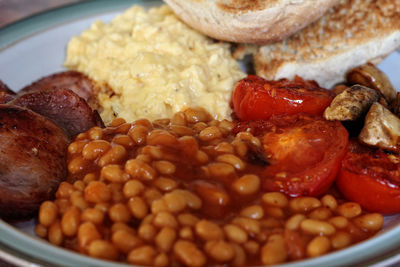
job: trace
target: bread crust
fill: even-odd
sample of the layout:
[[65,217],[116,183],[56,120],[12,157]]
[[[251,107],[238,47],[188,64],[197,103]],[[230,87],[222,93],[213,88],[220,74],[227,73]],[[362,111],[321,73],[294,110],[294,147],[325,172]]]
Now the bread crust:
[[313,0],[183,0],[164,0],[183,21],[195,29],[213,38],[230,42],[245,43],[266,44],[284,39],[311,23],[320,17],[331,7],[340,0],[325,0],[321,1]]
[[306,79],[316,80],[321,86],[329,88],[345,80],[345,73],[350,69],[368,62],[377,64],[388,55],[400,46],[400,1],[382,0],[340,0],[339,4],[330,9],[322,18],[284,41],[260,47],[258,53],[254,56],[256,73],[261,76],[268,79],[291,78],[298,75]]

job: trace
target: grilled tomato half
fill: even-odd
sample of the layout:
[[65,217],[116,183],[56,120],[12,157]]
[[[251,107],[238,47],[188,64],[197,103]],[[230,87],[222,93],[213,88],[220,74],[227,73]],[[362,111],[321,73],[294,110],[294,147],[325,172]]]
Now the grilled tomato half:
[[329,106],[335,95],[332,91],[319,87],[317,83],[313,81],[308,81],[296,76],[292,81],[285,79],[274,81],[269,81],[255,75],[251,75],[246,78],[239,81],[234,90],[232,98],[232,103],[233,109],[237,117],[241,120],[256,120],[267,119],[274,115],[285,114],[289,115],[291,114],[304,113],[316,115],[322,115],[326,107]]

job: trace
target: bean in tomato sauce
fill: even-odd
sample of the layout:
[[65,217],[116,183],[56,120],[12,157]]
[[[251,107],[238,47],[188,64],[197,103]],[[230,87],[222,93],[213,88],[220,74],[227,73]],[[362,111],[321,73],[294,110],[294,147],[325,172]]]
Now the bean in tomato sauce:
[[78,135],[68,149],[68,179],[59,186],[55,200],[45,202],[41,205],[36,234],[52,243],[93,257],[139,265],[158,266],[182,265],[187,266],[210,266],[222,263],[231,266],[278,264],[318,256],[347,247],[372,236],[382,227],[383,217],[376,213],[365,213],[357,203],[345,201],[334,194],[326,193],[318,197],[308,196],[290,197],[281,192],[269,192],[263,189],[263,172],[269,159],[248,157],[256,151],[263,151],[263,140],[246,130],[232,133],[236,123],[227,120],[215,121],[203,109],[190,109],[176,114],[170,119],[164,119],[151,122],[144,119],[129,123],[117,118],[105,129],[95,127],[84,133]]

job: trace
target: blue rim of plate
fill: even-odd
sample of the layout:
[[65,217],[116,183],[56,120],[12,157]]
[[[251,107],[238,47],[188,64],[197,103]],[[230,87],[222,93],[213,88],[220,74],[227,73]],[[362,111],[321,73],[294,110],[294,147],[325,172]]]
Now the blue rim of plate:
[[11,45],[43,30],[69,22],[86,17],[121,10],[135,4],[144,5],[149,5],[162,2],[159,0],[84,0],[84,1],[71,4],[48,10],[47,11],[35,14],[26,18],[0,28],[0,51]]
[[[72,21],[88,17],[125,9],[134,4],[142,5],[146,5],[162,4],[160,0],[88,0],[46,11],[8,25],[0,29],[0,51],[4,50],[8,47],[42,31],[50,29]],[[43,260],[49,263],[64,266],[100,266],[114,267],[133,266],[122,263],[119,263],[95,259],[61,248],[51,245],[46,241],[30,235],[0,219],[0,242],[9,247],[10,247],[23,254]],[[345,249],[316,258],[298,261],[280,265],[278,266],[285,267],[340,266],[349,265],[362,264],[373,259],[400,247],[400,226],[396,226],[370,239]]]

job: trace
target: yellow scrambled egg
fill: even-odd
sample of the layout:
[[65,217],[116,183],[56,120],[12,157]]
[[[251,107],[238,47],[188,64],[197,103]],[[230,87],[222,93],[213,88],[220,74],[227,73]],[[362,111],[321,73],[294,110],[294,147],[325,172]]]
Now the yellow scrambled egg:
[[237,62],[231,56],[229,44],[217,43],[190,28],[180,21],[166,5],[148,10],[138,6],[134,6],[115,18],[108,24],[98,21],[80,35],[72,38],[69,43],[67,49],[66,67],[83,72],[100,84],[107,84],[112,91],[99,92],[98,100],[102,109],[100,113],[104,121],[108,123],[115,117],[121,117],[129,122],[139,118],[156,119],[170,117],[176,112],[183,110],[188,107],[202,106],[213,115],[215,119],[222,119],[229,118],[231,111],[229,103],[234,83],[245,76]]

